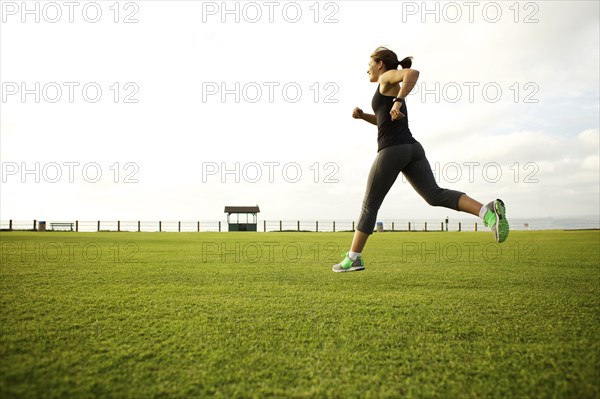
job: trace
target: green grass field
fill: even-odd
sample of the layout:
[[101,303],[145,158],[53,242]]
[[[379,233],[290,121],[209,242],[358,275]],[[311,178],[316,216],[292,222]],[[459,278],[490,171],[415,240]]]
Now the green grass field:
[[508,397],[599,398],[600,392],[600,231],[514,231],[505,244],[494,244],[491,233],[375,233],[364,251],[366,272],[333,274],[330,268],[348,248],[352,233],[63,233],[1,232],[0,305],[0,398],[178,397],[306,397],[373,398],[424,397],[457,398]]

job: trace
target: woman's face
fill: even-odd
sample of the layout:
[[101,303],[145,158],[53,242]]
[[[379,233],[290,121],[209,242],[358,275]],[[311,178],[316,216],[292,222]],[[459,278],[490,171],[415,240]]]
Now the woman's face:
[[381,75],[383,67],[383,62],[381,61],[377,62],[376,63],[372,57],[369,62],[369,67],[368,71],[370,82],[377,82],[380,75]]

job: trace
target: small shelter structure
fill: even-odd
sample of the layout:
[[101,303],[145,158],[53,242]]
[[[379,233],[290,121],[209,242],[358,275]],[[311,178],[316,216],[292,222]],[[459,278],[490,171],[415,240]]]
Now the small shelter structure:
[[[257,215],[260,211],[258,205],[254,206],[226,206],[224,211],[227,215],[228,231],[257,231]],[[243,216],[240,223],[240,215],[246,214],[245,222]],[[235,215],[235,221],[234,219],[230,216]],[[250,215],[252,216],[250,221]]]

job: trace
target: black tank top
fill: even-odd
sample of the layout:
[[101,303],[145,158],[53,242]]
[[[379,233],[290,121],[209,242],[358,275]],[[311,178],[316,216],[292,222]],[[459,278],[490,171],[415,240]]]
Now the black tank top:
[[378,152],[384,148],[395,145],[402,144],[409,144],[417,142],[413,137],[408,126],[408,114],[406,104],[406,98],[402,103],[400,110],[405,116],[392,122],[390,112],[393,105],[394,96],[386,96],[381,94],[379,90],[379,84],[372,100],[372,107],[377,119],[378,133]]

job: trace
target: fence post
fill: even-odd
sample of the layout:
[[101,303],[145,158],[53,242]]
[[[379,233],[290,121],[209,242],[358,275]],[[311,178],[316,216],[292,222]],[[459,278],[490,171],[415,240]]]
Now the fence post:
[[441,222],[441,231],[444,231],[444,224],[445,223]]
[[425,231],[427,231],[427,222],[424,223]]
[[120,221],[117,221],[117,231],[120,232]]
[[391,230],[394,231],[394,222],[392,222],[392,223],[391,227],[392,225]]
[[318,221],[316,221],[316,232],[318,232]]
[[197,232],[200,232],[200,221],[197,221]]
[[78,232],[78,220],[76,220],[75,225],[75,231]]
[[337,231],[336,230],[335,225],[335,221],[333,221],[333,232]]
[[159,232],[162,232],[162,223],[163,222],[159,221]]
[[181,232],[181,223],[182,222],[178,221],[178,232]]
[[12,220],[13,219],[9,220],[9,231],[12,231]]
[[266,231],[266,220],[264,220],[263,223],[263,229],[265,233]]
[[100,222],[98,219],[97,224],[97,231],[100,232]]
[[477,231],[477,222],[475,222],[475,231]]
[[221,221],[219,221],[218,224],[218,231],[221,232]]
[[353,220],[352,225],[352,229],[354,232],[355,228],[355,223]]
[[139,220],[137,223],[137,231],[139,232],[141,231],[140,226],[141,228],[141,224]]
[[299,233],[300,230],[300,221],[297,221],[297,229]]
[[33,230],[36,231],[37,231],[37,220],[33,220]]
[[408,231],[411,231],[411,222],[408,222]]
[[282,230],[282,221],[281,220],[279,221],[280,233]]
[[459,222],[458,225],[458,230],[460,233],[461,229],[461,222]]

